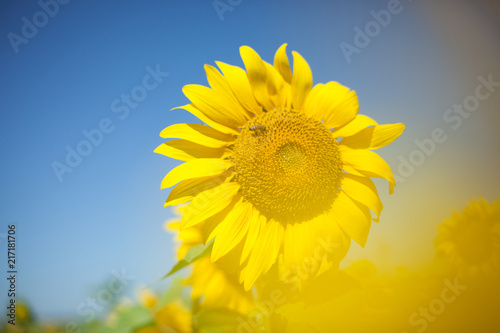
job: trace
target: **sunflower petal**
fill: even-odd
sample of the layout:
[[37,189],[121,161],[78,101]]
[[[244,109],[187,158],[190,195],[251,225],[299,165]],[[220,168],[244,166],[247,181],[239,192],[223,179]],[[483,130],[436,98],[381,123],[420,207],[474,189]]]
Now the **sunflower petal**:
[[247,73],[241,68],[220,62],[216,62],[216,63],[223,74],[228,84],[231,88],[234,94],[242,106],[248,111],[253,113],[257,115],[262,113],[262,107],[259,106],[254,98],[250,84],[248,80]]
[[184,203],[192,200],[195,196],[204,191],[217,186],[223,183],[228,180],[230,175],[228,171],[219,175],[215,176],[202,177],[184,180],[172,189],[165,203],[165,206],[172,206]]
[[227,105],[230,110],[234,113],[237,113],[238,117],[247,120],[251,117],[246,110],[239,102],[225,78],[215,67],[209,65],[205,65],[205,70],[207,75],[207,79],[209,83],[213,90],[219,92],[225,99],[223,103]]
[[232,111],[231,105],[222,93],[201,85],[191,84],[183,87],[183,92],[188,99],[201,111],[213,120],[227,127],[236,129],[247,121],[241,113]]
[[224,220],[228,214],[232,211],[234,207],[241,199],[241,193],[236,193],[233,197],[232,201],[223,209],[210,217],[206,219],[200,227],[202,231],[203,243],[207,244],[213,240],[215,236],[216,229],[220,222]]
[[293,223],[287,224],[284,236],[283,249],[283,261],[285,269],[291,272],[293,272],[301,267],[307,258],[312,258],[313,256],[314,248],[319,246],[318,240],[314,237],[316,234],[313,221],[308,221],[305,223]]
[[344,164],[343,166],[343,170],[349,174],[356,175],[356,176],[365,177],[365,176],[354,168],[348,165]]
[[252,206],[248,203],[244,203],[240,200],[222,222],[220,222],[214,231],[215,235],[214,247],[212,248],[211,259],[214,262],[226,254],[240,243],[247,233],[252,214]]
[[183,109],[189,112],[195,116],[209,126],[220,132],[227,134],[231,134],[238,135],[240,130],[234,128],[223,125],[208,116],[192,104],[186,105],[174,108],[171,110],[179,109]]
[[369,149],[371,150],[380,148],[385,146],[389,144],[399,137],[403,132],[405,128],[405,124],[399,123],[395,124],[378,125],[371,127],[366,128],[362,130],[356,134],[346,138],[340,141],[340,143],[353,149]]
[[362,149],[351,149],[341,145],[339,145],[339,149],[341,152],[344,165],[350,166],[363,175],[367,177],[376,177],[388,180],[389,184],[389,193],[392,194],[394,190],[395,183],[395,179],[390,167],[379,155],[371,151]]
[[180,160],[185,161],[191,160],[197,158],[221,158],[226,154],[227,150],[224,148],[211,148],[207,147],[185,140],[172,140],[162,144],[155,149],[154,152],[176,159]]
[[259,276],[267,272],[276,261],[282,244],[284,233],[284,229],[281,223],[271,220],[262,228],[262,229],[251,253],[246,267],[241,272],[245,290],[250,290]]
[[376,121],[367,116],[358,114],[354,119],[345,125],[339,128],[335,128],[332,132],[334,138],[348,137],[357,133],[367,127],[377,125]]
[[289,61],[286,52],[286,48],[287,44],[285,43],[280,46],[280,47],[277,51],[274,58],[274,66],[278,71],[286,82],[291,85],[292,79],[292,72],[290,68]]
[[343,192],[341,192],[333,205],[330,215],[347,234],[362,247],[365,246],[371,226],[371,217],[367,208],[357,203],[350,198]]
[[282,77],[273,66],[265,62],[264,63],[266,67],[267,81],[268,95],[271,102],[275,108],[280,109],[286,108],[288,98],[288,94],[285,88],[285,82]]
[[216,158],[206,158],[204,159],[196,159],[188,161],[172,169],[163,179],[161,185],[161,189],[171,187],[179,182],[187,179],[201,177],[219,175],[233,165],[230,161]]
[[325,84],[319,83],[314,86],[308,95],[304,105],[304,113],[308,116],[315,119],[315,120],[320,121],[323,119],[322,114],[322,110],[318,107],[321,103],[320,101],[324,94]]
[[333,221],[329,213],[321,215],[317,218],[319,223],[318,226],[318,242],[321,242],[321,245],[324,250],[327,262],[340,262],[346,255],[350,247],[351,239],[334,220]]
[[230,144],[234,141],[234,137],[230,135],[218,131],[208,126],[197,124],[174,124],[164,129],[159,135],[163,138],[175,138],[184,139],[207,147],[218,148],[226,146]]
[[182,217],[182,227],[187,228],[195,225],[207,219],[226,208],[230,204],[240,187],[240,185],[234,182],[227,182],[215,187],[207,190],[197,195],[186,208],[185,212]]
[[258,210],[254,209],[253,210],[251,218],[249,222],[249,228],[247,236],[245,242],[240,260],[241,265],[247,258],[255,244],[261,228],[265,225],[265,217],[259,214]]
[[366,177],[361,177],[353,175],[345,174],[342,183],[342,190],[352,199],[365,205],[377,214],[377,218],[373,219],[375,222],[379,222],[380,214],[383,208],[383,205],[380,199],[376,188],[373,182],[370,178]]
[[266,69],[264,63],[258,54],[251,48],[247,46],[240,46],[240,54],[245,66],[247,73],[248,79],[252,88],[253,93],[257,101],[267,110],[273,109],[273,106],[270,101],[267,94],[267,90]]
[[237,243],[234,248],[225,255],[218,260],[218,264],[227,274],[231,276],[231,279],[234,279],[234,283],[238,284],[237,278],[241,268],[239,264],[243,246],[243,241]]
[[356,92],[336,82],[328,82],[324,87],[324,88],[316,106],[321,112],[324,118],[324,125],[328,128],[335,128],[343,126],[353,120],[357,115],[359,108],[358,98],[357,97]]
[[313,81],[312,73],[309,66],[303,57],[297,52],[293,51],[293,76],[291,86],[291,91],[293,107],[296,111],[302,109],[302,107],[311,89],[312,89]]
[[220,92],[229,99],[236,101],[236,98],[232,95],[230,87],[227,83],[223,75],[213,66],[206,64],[205,63],[204,67],[206,74],[208,83],[213,90]]

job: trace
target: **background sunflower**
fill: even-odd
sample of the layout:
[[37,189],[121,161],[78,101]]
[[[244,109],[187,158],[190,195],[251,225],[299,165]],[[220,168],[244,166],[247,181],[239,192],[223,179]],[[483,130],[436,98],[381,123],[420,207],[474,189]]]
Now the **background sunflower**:
[[460,212],[456,212],[441,225],[439,227],[440,234],[436,237],[435,242],[436,250],[439,258],[451,265],[453,271],[462,276],[466,275],[489,274],[499,275],[500,271],[500,199],[490,204],[483,198],[473,200]]

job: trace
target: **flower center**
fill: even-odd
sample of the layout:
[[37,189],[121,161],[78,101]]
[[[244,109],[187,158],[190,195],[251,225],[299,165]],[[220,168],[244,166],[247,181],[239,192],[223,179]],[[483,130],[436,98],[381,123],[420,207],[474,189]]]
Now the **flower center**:
[[243,197],[257,208],[261,214],[278,221],[291,223],[309,220],[327,211],[332,205],[340,190],[342,178],[342,163],[337,141],[332,136],[329,130],[319,122],[307,117],[305,114],[294,111],[280,110],[272,110],[250,120],[246,124],[234,144],[234,153],[231,158],[234,163],[235,179],[241,186]]

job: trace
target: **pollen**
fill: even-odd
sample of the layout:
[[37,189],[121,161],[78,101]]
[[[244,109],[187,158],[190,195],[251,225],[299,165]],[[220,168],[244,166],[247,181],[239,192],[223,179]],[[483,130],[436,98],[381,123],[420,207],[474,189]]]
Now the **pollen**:
[[342,180],[342,161],[337,142],[329,131],[324,125],[300,112],[279,109],[266,112],[248,121],[243,128],[233,147],[234,153],[231,157],[234,164],[235,179],[241,186],[243,198],[248,201],[267,218],[286,223],[302,222],[315,217],[329,210],[340,191]]

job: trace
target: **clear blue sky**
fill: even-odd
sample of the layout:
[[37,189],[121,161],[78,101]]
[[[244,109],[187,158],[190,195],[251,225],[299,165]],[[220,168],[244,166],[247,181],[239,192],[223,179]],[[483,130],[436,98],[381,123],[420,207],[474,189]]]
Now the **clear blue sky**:
[[[169,190],[159,191],[162,178],[178,162],[152,152],[162,141],[158,133],[169,124],[197,121],[186,112],[168,110],[188,102],[180,90],[188,83],[206,84],[203,65],[217,60],[241,66],[238,47],[248,44],[271,63],[275,51],[284,42],[304,56],[312,68],[315,83],[336,80],[358,91],[362,113],[368,114],[382,123],[406,122],[406,138],[385,153],[384,158],[397,165],[397,157],[421,133],[440,125],[442,112],[474,87],[478,73],[499,73],[498,64],[485,60],[498,59],[498,33],[486,41],[494,41],[476,57],[472,55],[462,58],[456,53],[467,49],[467,44],[447,43],[453,24],[445,24],[427,1],[401,1],[402,10],[348,63],[339,46],[343,41],[354,46],[355,26],[363,27],[373,18],[369,11],[386,9],[389,1],[243,1],[220,18],[211,1],[82,1],[74,0],[60,6],[53,17],[37,15],[42,9],[36,1],[25,2],[6,0],[0,6],[0,152],[2,156],[0,198],[0,233],[5,233],[7,224],[17,224],[20,295],[33,305],[35,312],[43,316],[75,316],[75,310],[112,271],[123,269],[135,276],[134,285],[149,284],[164,274],[174,264],[172,238],[163,231],[163,223],[172,216],[170,209],[162,208]],[[102,121],[112,128],[71,173],[63,173],[61,183],[53,169],[53,162],[65,163],[68,146],[74,150],[85,137],[81,132],[98,128]],[[133,108],[120,101],[122,94],[140,94],[148,66],[169,73]],[[36,34],[19,45],[17,54],[9,38],[9,32],[22,37],[23,17],[33,24],[34,14],[41,26]],[[480,30],[498,32],[498,16],[482,4],[471,15],[485,15]],[[111,109],[114,102],[116,106],[131,112],[123,119]],[[2,304],[6,286],[3,278],[0,292]],[[483,122],[498,118],[490,114]],[[3,255],[0,267],[5,268]]]

